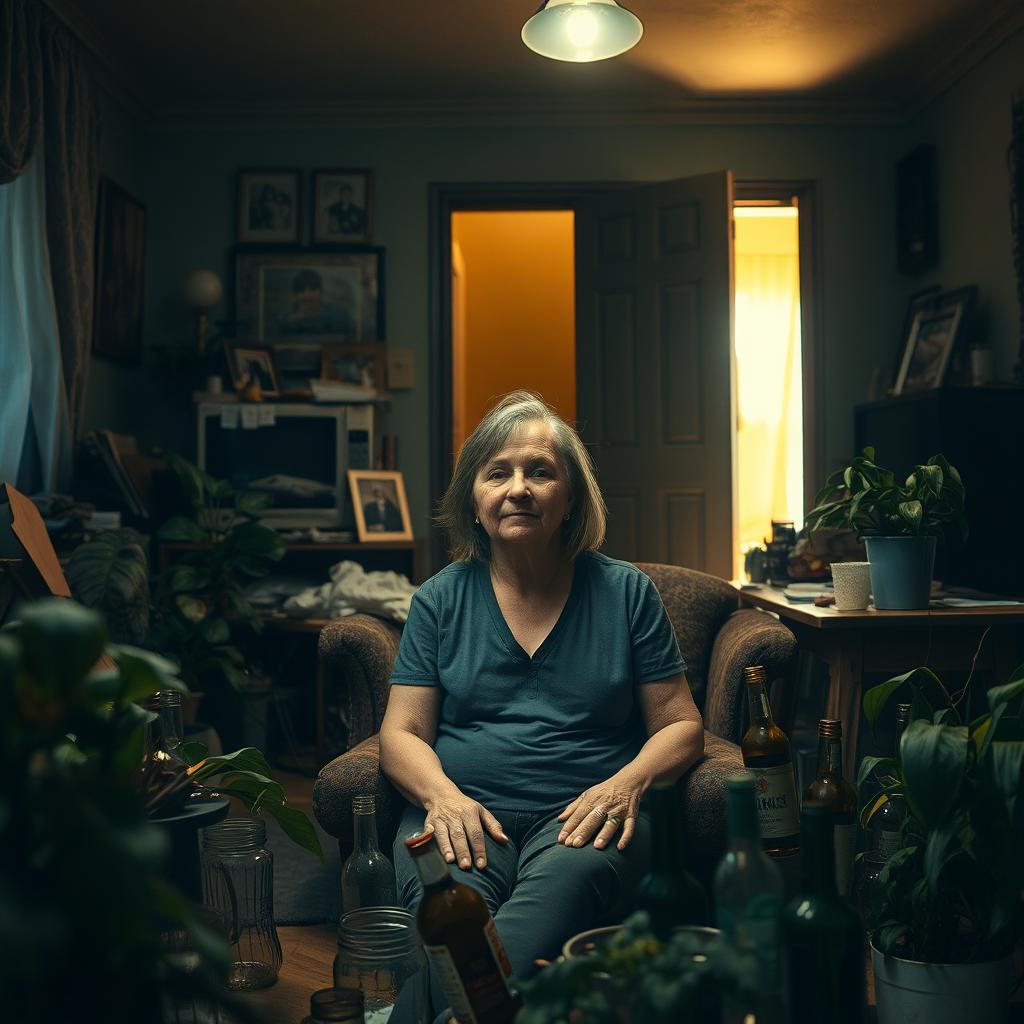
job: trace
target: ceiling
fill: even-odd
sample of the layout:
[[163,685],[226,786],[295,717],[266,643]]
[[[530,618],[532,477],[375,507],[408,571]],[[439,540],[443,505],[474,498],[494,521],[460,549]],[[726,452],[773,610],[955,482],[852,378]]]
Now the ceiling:
[[535,0],[141,0],[46,0],[100,58],[111,79],[155,122],[225,115],[323,111],[371,116],[428,110],[481,117],[627,116],[632,118],[762,111],[900,116],[928,101],[1009,35],[1024,26],[1024,4],[1010,0],[625,0],[646,26],[637,48],[615,59],[587,65],[562,64],[535,55],[520,42],[520,26],[535,9]]

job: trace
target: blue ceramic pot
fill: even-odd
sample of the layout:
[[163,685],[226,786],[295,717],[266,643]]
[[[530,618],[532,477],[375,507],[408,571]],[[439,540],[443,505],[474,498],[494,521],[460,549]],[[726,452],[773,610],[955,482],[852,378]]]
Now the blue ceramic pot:
[[865,537],[874,604],[878,610],[905,610],[928,608],[937,538],[933,536],[913,537]]

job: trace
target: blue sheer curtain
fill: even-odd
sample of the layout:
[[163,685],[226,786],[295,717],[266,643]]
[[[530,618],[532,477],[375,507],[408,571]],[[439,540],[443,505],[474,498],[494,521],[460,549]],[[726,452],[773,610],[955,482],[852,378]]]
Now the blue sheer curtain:
[[51,277],[46,227],[44,154],[42,142],[38,143],[28,168],[10,183],[0,186],[0,479],[31,490],[59,491],[68,485],[71,468],[72,435]]

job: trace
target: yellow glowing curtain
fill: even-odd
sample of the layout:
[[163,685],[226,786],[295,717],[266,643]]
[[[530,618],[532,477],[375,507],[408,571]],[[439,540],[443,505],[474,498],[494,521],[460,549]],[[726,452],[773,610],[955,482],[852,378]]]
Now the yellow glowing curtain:
[[735,263],[735,335],[738,399],[738,520],[737,556],[744,545],[760,541],[769,534],[771,519],[792,519],[800,529],[803,516],[803,466],[798,223],[796,207],[736,208]]

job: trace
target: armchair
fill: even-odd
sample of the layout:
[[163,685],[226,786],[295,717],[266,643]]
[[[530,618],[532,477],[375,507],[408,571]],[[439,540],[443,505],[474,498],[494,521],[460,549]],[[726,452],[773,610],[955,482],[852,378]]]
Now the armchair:
[[[744,728],[746,710],[742,678],[744,667],[763,663],[769,679],[790,683],[796,662],[796,643],[790,631],[773,617],[756,609],[737,610],[737,592],[720,578],[686,568],[659,564],[637,563],[654,582],[662,598],[688,668],[687,677],[705,724],[705,754],[677,783],[690,869],[707,882],[725,848],[724,778],[743,766],[738,743]],[[359,614],[331,622],[320,634],[319,655],[327,684],[339,688],[350,749],[322,768],[314,789],[314,812],[323,829],[338,839],[343,861],[352,850],[351,798],[358,793],[375,793],[377,801],[377,821],[382,848],[389,849],[395,835],[400,797],[379,771],[379,730],[386,704],[391,668],[397,653],[400,627],[371,616]]]

